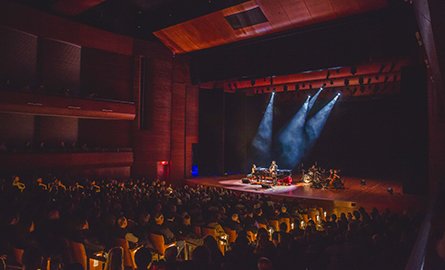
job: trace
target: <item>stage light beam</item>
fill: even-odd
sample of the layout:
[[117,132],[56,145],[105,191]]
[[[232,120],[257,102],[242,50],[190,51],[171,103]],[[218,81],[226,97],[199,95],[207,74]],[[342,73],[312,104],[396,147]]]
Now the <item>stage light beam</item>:
[[310,100],[310,95],[308,97],[303,105],[290,121],[284,129],[279,133],[278,138],[279,161],[280,167],[292,169],[296,164],[300,161],[304,154],[305,145],[305,141],[303,132]]
[[251,159],[257,164],[264,166],[268,163],[271,157],[272,147],[272,139],[273,117],[273,107],[275,96],[275,91],[271,95],[271,96],[265,111],[262,119],[260,123],[256,134],[252,142],[252,146]]
[[308,149],[312,146],[319,137],[334,106],[341,94],[339,92],[334,98],[319,111],[306,122],[305,129],[305,133],[307,140],[307,145]]

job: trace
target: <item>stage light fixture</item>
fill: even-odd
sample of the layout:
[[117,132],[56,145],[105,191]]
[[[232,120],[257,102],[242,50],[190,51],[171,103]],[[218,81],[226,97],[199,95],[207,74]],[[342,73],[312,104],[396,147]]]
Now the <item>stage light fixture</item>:
[[388,187],[387,190],[387,192],[391,195],[395,194],[394,193],[394,191],[392,187]]
[[353,66],[351,68],[351,74],[354,75],[355,75],[357,71],[357,67]]
[[381,74],[386,66],[386,64],[382,64],[379,70],[379,74],[380,72]]

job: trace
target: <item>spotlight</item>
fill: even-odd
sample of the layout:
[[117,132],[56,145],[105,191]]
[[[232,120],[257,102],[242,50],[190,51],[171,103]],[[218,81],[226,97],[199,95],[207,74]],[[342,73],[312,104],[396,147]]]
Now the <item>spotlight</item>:
[[351,74],[354,75],[356,74],[357,70],[358,69],[354,66],[352,67],[351,68]]
[[340,96],[341,95],[340,91],[338,94],[337,92],[337,96]]
[[388,187],[387,190],[387,192],[391,195],[395,194],[394,193],[393,188],[392,187]]

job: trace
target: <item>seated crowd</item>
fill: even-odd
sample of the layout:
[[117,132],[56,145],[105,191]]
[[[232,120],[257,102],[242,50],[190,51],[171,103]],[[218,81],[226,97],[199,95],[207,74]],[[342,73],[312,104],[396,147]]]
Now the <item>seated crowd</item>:
[[[0,261],[26,269],[94,269],[76,258],[76,247],[81,247],[89,258],[105,261],[104,269],[231,269],[403,269],[418,230],[419,216],[411,213],[396,214],[386,210],[380,213],[376,208],[369,212],[362,208],[351,213],[327,214],[316,208],[302,208],[298,200],[280,201],[264,195],[236,192],[214,187],[192,186],[172,187],[164,182],[141,179],[116,180],[60,179],[54,178],[50,181],[40,178],[24,181],[18,177],[0,180]],[[156,236],[162,236],[163,241],[161,249]]]

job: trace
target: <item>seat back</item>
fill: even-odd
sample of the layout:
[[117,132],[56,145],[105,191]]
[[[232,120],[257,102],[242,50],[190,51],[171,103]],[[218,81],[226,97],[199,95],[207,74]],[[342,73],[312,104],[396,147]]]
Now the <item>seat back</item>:
[[267,224],[259,223],[258,222],[258,227],[261,228],[263,228],[267,230],[268,228]]
[[136,268],[135,265],[134,260],[131,253],[128,241],[126,239],[118,238],[115,241],[115,246],[120,247],[123,249],[124,261],[124,267],[127,268],[135,269]]
[[150,233],[149,238],[154,247],[158,253],[162,256],[164,256],[165,250],[165,243],[163,235],[156,234]]
[[274,220],[269,220],[269,224],[275,232],[278,232],[279,230],[279,221],[277,220],[272,219]]
[[201,228],[200,226],[194,226],[194,232],[197,236],[201,236],[202,235]]
[[291,229],[291,225],[290,218],[280,218],[279,222],[280,224],[282,223],[286,223],[287,227],[287,231],[285,232],[289,232]]
[[83,269],[87,269],[87,256],[85,247],[83,243],[67,240],[66,243],[67,243],[68,253],[68,260],[70,264],[77,263],[82,265]]
[[208,235],[214,236],[213,237],[217,240],[218,240],[217,233],[216,234],[216,229],[207,227],[202,227],[201,230],[202,236],[204,237]]
[[13,247],[12,252],[14,262],[20,265],[23,265],[23,259],[24,249],[14,248]]
[[223,228],[225,232],[228,236],[228,241],[229,243],[233,243],[235,242],[237,237],[237,233],[236,231],[231,229],[227,227],[223,227]]

